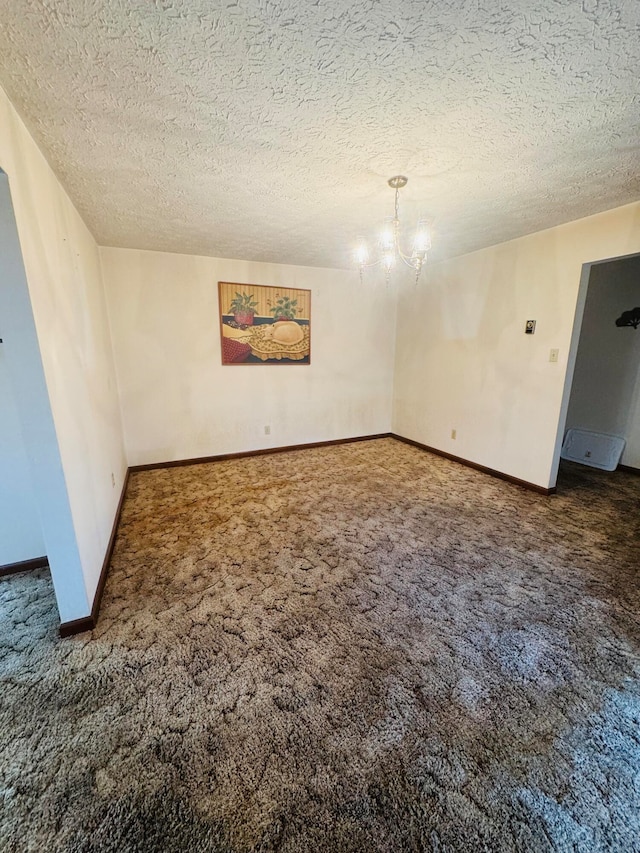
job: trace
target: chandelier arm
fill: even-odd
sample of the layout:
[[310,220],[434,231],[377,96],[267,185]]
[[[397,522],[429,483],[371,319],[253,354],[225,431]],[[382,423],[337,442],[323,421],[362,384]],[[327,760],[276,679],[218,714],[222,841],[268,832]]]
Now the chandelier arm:
[[359,263],[358,266],[360,269],[370,268],[381,265],[384,261],[383,256],[377,260],[365,263]]
[[402,250],[398,244],[396,247],[399,256],[405,264],[415,269],[417,259],[413,255],[405,254]]

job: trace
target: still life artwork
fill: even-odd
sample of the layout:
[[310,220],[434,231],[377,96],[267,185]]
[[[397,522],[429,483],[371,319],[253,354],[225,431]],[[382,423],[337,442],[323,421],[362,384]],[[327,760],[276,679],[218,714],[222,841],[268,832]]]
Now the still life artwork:
[[311,291],[307,290],[225,282],[219,282],[219,299],[222,359],[222,364],[310,364],[310,313]]

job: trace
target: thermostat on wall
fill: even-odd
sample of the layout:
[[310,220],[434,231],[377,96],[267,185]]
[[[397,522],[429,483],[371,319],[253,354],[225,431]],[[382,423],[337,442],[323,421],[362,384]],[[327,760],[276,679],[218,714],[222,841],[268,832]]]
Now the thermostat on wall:
[[525,330],[525,334],[534,334],[536,325],[536,321],[534,320],[528,320],[526,321]]

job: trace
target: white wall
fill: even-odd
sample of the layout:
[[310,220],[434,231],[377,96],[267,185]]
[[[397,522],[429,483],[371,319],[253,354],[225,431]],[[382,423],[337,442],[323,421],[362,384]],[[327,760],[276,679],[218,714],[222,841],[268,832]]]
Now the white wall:
[[[101,248],[121,400],[126,447],[130,464],[142,464],[387,432],[390,428],[395,322],[395,293],[379,284],[361,284],[356,272],[287,266],[134,250]],[[221,365],[217,284],[219,280],[312,289],[311,365]],[[272,428],[269,437],[264,434],[265,424]]]
[[[528,236],[428,267],[425,281],[416,288],[404,288],[399,295],[393,418],[393,432],[544,487],[553,486],[559,422],[565,401],[565,378],[582,266],[588,262],[640,252],[640,202]],[[524,335],[525,320],[538,320],[534,336]],[[549,349],[559,348],[559,363],[549,363]],[[451,429],[457,430],[457,439],[451,439]]]
[[[87,615],[94,597],[126,469],[114,367],[97,245],[4,93],[0,89],[0,165],[8,176],[42,361],[81,565],[81,581],[55,585],[62,621],[67,621]],[[45,529],[45,541],[50,559],[52,554]]]
[[[0,566],[45,556],[45,547],[31,480],[31,473],[22,435],[17,407],[6,361],[4,344],[0,345]],[[0,321],[0,336],[2,333],[2,325]]]
[[566,424],[566,428],[580,428],[624,437],[629,444],[622,461],[626,464],[634,464],[630,458],[640,438],[640,422],[634,419],[634,392],[640,376],[640,331],[616,326],[615,321],[624,311],[640,306],[640,256],[608,263],[594,264],[591,270],[580,335]]

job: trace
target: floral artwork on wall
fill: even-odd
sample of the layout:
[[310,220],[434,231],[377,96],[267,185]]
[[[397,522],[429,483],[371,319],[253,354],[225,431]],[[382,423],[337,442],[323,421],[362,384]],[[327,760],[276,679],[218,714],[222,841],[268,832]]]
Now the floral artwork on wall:
[[248,364],[310,364],[310,318],[311,290],[248,284],[241,284],[222,281],[218,283],[222,360],[223,365]]

